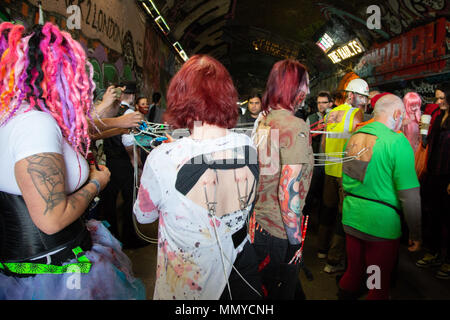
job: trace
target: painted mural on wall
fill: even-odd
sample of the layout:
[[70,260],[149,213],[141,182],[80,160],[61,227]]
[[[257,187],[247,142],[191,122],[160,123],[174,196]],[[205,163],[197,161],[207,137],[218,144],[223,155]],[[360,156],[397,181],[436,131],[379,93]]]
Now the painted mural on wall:
[[[95,39],[100,42],[104,47],[109,48],[121,54],[132,54],[137,65],[142,67],[143,55],[143,48],[145,25],[145,16],[139,9],[134,1],[102,0],[44,0],[42,4],[44,11],[49,15],[67,20],[65,19],[71,15],[67,11],[70,6],[75,5],[79,7],[81,11],[81,19],[80,29],[83,36],[89,39]],[[29,0],[27,1],[10,1],[14,3],[28,2],[33,6],[37,6],[37,0]],[[127,53],[126,51],[131,44],[133,48],[133,52]],[[61,21],[63,29],[66,27],[65,22]]]
[[450,61],[446,55],[450,51],[448,46],[449,40],[450,23],[444,18],[440,18],[433,22],[413,29],[384,43],[376,44],[361,58],[354,69],[360,77],[366,78],[369,84],[377,84],[398,79],[410,79],[414,78],[432,76],[439,73],[445,73],[450,72]]
[[172,52],[158,35],[151,28],[147,28],[145,35],[144,54],[144,68],[146,71],[144,74],[144,84],[146,85],[145,92],[153,92],[157,91],[163,94],[163,99],[170,80],[175,73],[181,66],[180,62],[177,60]]
[[341,23],[346,26],[349,30],[353,30],[361,39],[370,40],[366,38],[372,37],[376,39],[380,38],[384,39],[388,39],[390,38],[389,34],[382,29],[378,29],[370,30],[366,27],[367,23],[367,15],[364,9],[362,13],[354,12],[349,12],[333,6],[329,4],[319,2],[315,4],[320,8],[321,12],[325,19],[329,20],[333,20]]
[[[80,42],[86,51],[88,57],[94,68],[94,80],[98,89],[104,89],[110,84],[117,84],[122,81],[133,80],[142,83],[143,40],[145,27],[145,23],[125,23],[125,14],[120,19],[113,10],[118,10],[117,5],[124,6],[120,1],[91,0],[45,0],[43,6],[45,21],[51,21],[66,30],[67,19],[70,15],[66,12],[69,5],[78,5],[81,10],[81,28],[68,31]],[[10,11],[11,20],[19,21],[28,27],[38,22],[38,12],[37,1],[28,1],[6,0],[6,6]],[[133,11],[138,10],[131,1],[129,10]]]
[[447,15],[450,11],[450,0],[389,0],[385,1],[373,1],[380,8],[381,14],[381,29],[368,30],[366,27],[367,19],[366,7],[362,6],[359,12],[349,12],[325,3],[318,2],[317,4],[320,8],[322,15],[328,20],[333,19],[337,19],[344,22],[347,26],[352,27],[355,32],[360,32],[364,30],[367,35],[371,35],[375,39],[382,39],[386,40],[406,32],[416,26],[424,23],[433,21],[437,18]]
[[382,20],[383,30],[387,31],[392,36],[402,34],[410,29],[419,22],[432,20],[450,11],[450,1],[446,0],[389,0],[380,5],[382,16]]
[[[339,22],[355,33],[361,39],[370,44],[368,51],[353,64],[349,65],[362,78],[368,81],[372,88],[393,92],[401,96],[410,91],[419,92],[425,99],[428,104],[433,101],[434,91],[438,83],[450,80],[450,61],[448,57],[450,50],[450,24],[442,17],[450,13],[450,0],[388,0],[384,1],[373,1],[381,8],[381,29],[370,30],[366,28],[367,18],[366,7],[362,6],[359,11],[355,12],[346,11],[326,3],[316,3],[325,19]],[[326,87],[332,90],[336,87],[336,70],[327,73],[323,72],[314,82],[315,92]]]
[[[167,80],[174,74],[173,63],[165,61],[175,60],[174,55],[161,40],[151,26],[146,28],[145,16],[133,1],[105,0],[42,0],[45,19],[54,23],[70,32],[74,38],[80,42],[86,51],[88,57],[94,68],[94,78],[97,88],[101,91],[111,85],[130,80],[136,81],[142,94],[150,95],[154,91],[158,90],[165,92]],[[3,0],[6,9],[5,16],[27,26],[33,25],[38,22],[38,9],[36,0]],[[81,10],[81,29],[67,30],[67,20],[71,14],[66,11],[70,5],[77,5]],[[145,67],[144,59],[157,61],[150,70]],[[152,78],[155,73],[164,74],[163,84],[159,83],[160,77]],[[165,70],[160,71],[157,64],[162,61]],[[152,75],[144,78],[144,74]],[[147,35],[148,39],[144,40]],[[161,59],[163,55],[165,59]]]
[[435,103],[435,91],[438,85],[444,82],[450,82],[450,73],[446,73],[438,75],[421,79],[407,80],[391,83],[384,84],[376,87],[377,90],[383,91],[390,92],[402,97],[409,92],[417,92],[422,98],[423,105],[431,103]]

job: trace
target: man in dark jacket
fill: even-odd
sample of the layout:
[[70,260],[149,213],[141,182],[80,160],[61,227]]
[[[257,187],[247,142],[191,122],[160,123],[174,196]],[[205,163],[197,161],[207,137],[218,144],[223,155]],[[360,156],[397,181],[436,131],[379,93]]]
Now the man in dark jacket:
[[[125,248],[135,248],[146,244],[136,236],[133,223],[133,200],[134,178],[134,169],[130,161],[130,158],[122,142],[122,135],[117,135],[110,138],[104,139],[104,152],[106,156],[106,165],[109,169],[111,173],[111,178],[109,183],[105,189],[101,192],[99,207],[101,213],[111,225],[111,231],[123,244]],[[118,115],[122,114],[129,109],[134,110],[134,98],[137,91],[136,83],[126,83],[120,86],[124,89],[121,98],[121,106]],[[120,192],[123,199],[123,203],[121,207],[117,209],[117,200]],[[123,224],[119,228],[119,222]]]
[[259,90],[255,89],[253,89],[249,95],[247,101],[247,109],[244,115],[240,116],[239,123],[242,123],[253,124],[258,117],[259,113],[261,112],[262,104],[262,96]]
[[[317,214],[313,216],[318,218],[318,214],[320,211],[321,200],[323,191],[324,175],[324,166],[315,166],[311,183],[310,190],[306,199],[304,211],[310,213],[315,207]],[[307,121],[307,125],[310,126],[311,131],[322,131],[324,119],[328,111],[331,110],[333,103],[332,98],[329,92],[323,91],[318,94],[317,101],[317,109],[318,111],[308,116]],[[312,147],[314,153],[322,153],[321,142],[322,134],[316,134],[312,133]]]
[[149,110],[147,114],[147,120],[150,122],[154,122],[158,123],[161,122],[162,115],[160,103],[161,101],[161,93],[157,92],[154,92],[152,96],[152,103],[149,107]]

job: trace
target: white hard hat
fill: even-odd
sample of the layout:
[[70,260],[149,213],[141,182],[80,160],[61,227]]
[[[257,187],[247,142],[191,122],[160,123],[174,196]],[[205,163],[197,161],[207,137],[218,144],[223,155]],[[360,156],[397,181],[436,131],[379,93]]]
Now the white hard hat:
[[366,81],[362,80],[364,79],[356,78],[358,79],[354,79],[349,82],[345,90],[346,91],[354,92],[365,96],[369,97],[369,87]]

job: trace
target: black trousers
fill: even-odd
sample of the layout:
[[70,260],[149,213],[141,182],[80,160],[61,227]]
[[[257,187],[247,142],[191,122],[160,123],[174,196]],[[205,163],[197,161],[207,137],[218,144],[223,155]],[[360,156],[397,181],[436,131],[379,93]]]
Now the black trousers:
[[[260,276],[258,272],[257,257],[254,248],[250,242],[247,242],[244,246],[243,251],[239,253],[235,261],[234,266],[248,283],[261,294],[259,295],[246,283],[244,281],[233,268],[228,280],[230,285],[231,295],[233,300],[261,300],[263,295],[261,290],[262,286]],[[230,300],[228,286],[226,286],[219,300]]]
[[[124,245],[126,245],[138,240],[133,224],[133,204],[134,172],[129,159],[107,159],[106,165],[111,173],[110,181],[100,195],[99,209],[101,216],[109,222],[111,226],[110,230],[114,236],[118,238]],[[116,204],[119,193],[121,193],[124,201],[122,206],[118,209]],[[119,219],[122,223],[122,228],[119,228]],[[122,229],[122,233],[119,233],[120,229]]]
[[314,168],[310,188],[305,201],[305,206],[303,211],[310,214],[312,210],[313,212],[314,207],[318,208],[317,216],[321,209],[323,192],[325,172],[324,167],[316,166]]
[[258,258],[260,271],[263,285],[267,295],[265,298],[269,300],[306,300],[299,277],[301,263],[293,264],[288,263],[300,246],[294,246],[290,245],[287,239],[281,239],[273,236],[265,230],[255,230],[254,246]]

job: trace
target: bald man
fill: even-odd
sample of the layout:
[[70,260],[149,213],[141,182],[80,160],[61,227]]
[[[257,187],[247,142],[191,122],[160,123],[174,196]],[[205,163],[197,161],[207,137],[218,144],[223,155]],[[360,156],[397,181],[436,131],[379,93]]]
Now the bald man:
[[380,98],[375,104],[374,121],[366,125],[353,134],[345,146],[346,156],[356,158],[343,164],[343,187],[345,196],[343,206],[343,224],[346,235],[346,249],[349,265],[339,283],[339,299],[356,298],[362,282],[368,271],[368,267],[374,268],[368,273],[378,272],[379,279],[369,291],[367,299],[388,299],[391,274],[396,264],[400,239],[402,233],[400,215],[404,215],[410,231],[410,251],[418,251],[421,240],[421,206],[418,180],[416,175],[413,150],[403,133],[398,133],[405,113],[405,108],[401,99],[393,94],[389,94]]

